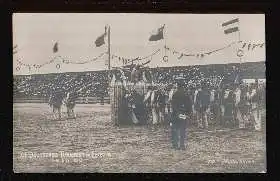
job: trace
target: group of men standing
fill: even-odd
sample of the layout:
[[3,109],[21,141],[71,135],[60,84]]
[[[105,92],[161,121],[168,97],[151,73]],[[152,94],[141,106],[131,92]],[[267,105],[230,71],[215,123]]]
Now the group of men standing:
[[[193,89],[188,88],[183,80],[178,80],[168,86],[158,85],[148,86],[147,91],[143,96],[136,91],[132,91],[129,95],[124,97],[124,99],[128,100],[128,109],[123,113],[129,113],[133,123],[139,123],[157,125],[164,123],[168,123],[171,127],[172,143],[173,148],[178,149],[185,149],[184,141],[186,136],[186,131],[187,123],[194,123],[198,128],[207,129],[212,125],[216,127],[243,128],[249,128],[257,130],[261,130],[261,118],[260,107],[261,101],[265,101],[260,94],[257,80],[253,85],[249,85],[233,82],[235,83],[225,84],[217,88],[206,83],[199,85]],[[141,74],[137,73],[139,66],[132,70],[131,81],[136,85],[140,80]],[[123,81],[123,85],[127,85],[125,81]],[[145,76],[145,71],[141,73]]]
[[250,85],[235,83],[226,85],[221,89],[215,89],[203,84],[193,91],[184,89],[184,83],[178,82],[169,93],[169,102],[172,108],[170,121],[172,137],[172,146],[176,149],[185,149],[184,141],[186,136],[186,131],[187,123],[190,122],[196,123],[199,128],[204,128],[208,129],[210,122],[217,126],[219,125],[225,127],[249,128],[260,131],[262,126],[261,119],[261,109],[260,105],[263,103],[265,95],[261,95],[264,91],[259,89],[257,81],[254,84]]
[[222,126],[227,127],[250,128],[254,127],[255,130],[261,130],[261,122],[260,105],[261,101],[264,101],[259,89],[258,88],[258,83],[256,82],[250,86],[248,85],[237,83],[230,84],[226,84],[223,88],[217,89],[212,88],[212,89],[208,86],[203,85],[195,90],[193,96],[193,106],[194,120],[196,120],[199,128],[208,128],[210,122],[213,124]]
[[67,114],[68,118],[76,118],[76,115],[74,111],[74,108],[76,104],[76,101],[78,97],[78,92],[73,90],[66,90],[62,88],[59,86],[52,88],[51,93],[48,102],[49,106],[53,109],[53,113],[54,119],[56,119],[60,120],[62,117],[61,113],[61,109],[63,104],[65,105],[67,110]]

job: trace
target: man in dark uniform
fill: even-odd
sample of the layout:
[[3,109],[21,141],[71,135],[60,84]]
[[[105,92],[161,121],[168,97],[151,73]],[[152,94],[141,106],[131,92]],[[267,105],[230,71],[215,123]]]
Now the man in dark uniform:
[[210,106],[210,93],[205,82],[204,84],[203,82],[202,86],[202,90],[198,92],[197,99],[197,100],[199,107],[200,117],[199,121],[201,121],[199,125],[203,128],[203,127],[207,129],[208,129],[208,114]]
[[144,107],[145,111],[144,115],[145,119],[144,117],[145,124],[149,124],[151,123],[151,119],[152,115],[150,114],[152,114],[151,109],[151,94],[153,90],[153,88],[150,84],[147,88],[147,93],[145,94],[143,102],[144,102]]
[[57,87],[53,92],[50,98],[49,104],[53,107],[53,112],[55,117],[57,111],[58,115],[58,119],[61,119],[61,107],[63,103],[64,95],[64,93],[62,89],[63,88]]
[[136,117],[139,121],[140,126],[141,125],[145,125],[146,121],[145,123],[146,119],[145,121],[145,107],[144,103],[143,99],[144,101],[144,96],[139,94],[139,93],[135,91],[133,94],[133,95],[135,98],[135,105],[136,109],[135,107],[134,112],[136,116]]
[[[189,119],[192,111],[192,106],[191,101],[189,96],[187,96],[184,90],[183,85],[183,81],[182,83],[181,81],[177,83],[178,88],[177,89],[173,95],[171,100],[172,110],[171,128],[172,140],[172,147],[175,149],[180,149],[184,150],[185,148],[185,143],[184,143],[186,135],[187,119]],[[180,147],[178,147],[178,146],[178,141],[180,145]]]
[[235,126],[234,125],[234,116],[233,112],[234,106],[234,97],[233,90],[229,89],[232,87],[229,83],[229,85],[227,85],[227,89],[225,90],[224,99],[224,126],[231,127]]
[[157,93],[157,101],[158,109],[159,117],[159,121],[160,123],[164,123],[165,119],[165,114],[164,116],[165,110],[165,104],[166,106],[165,99],[165,95],[163,90],[159,90]]

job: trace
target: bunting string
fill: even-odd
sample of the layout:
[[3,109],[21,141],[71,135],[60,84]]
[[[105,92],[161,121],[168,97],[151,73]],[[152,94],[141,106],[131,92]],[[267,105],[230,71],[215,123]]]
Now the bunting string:
[[[241,48],[237,51],[237,55],[238,57],[242,57],[244,55],[244,51],[252,51],[256,49],[257,48],[263,48],[265,44],[266,43],[255,43],[239,41],[237,41],[229,44],[223,47],[209,51],[205,52],[189,53],[182,52],[175,50],[175,49],[165,45],[164,48],[167,51],[172,52],[173,56],[177,56],[178,60],[182,59],[184,57],[196,57],[197,59],[201,59],[205,57],[206,56],[219,52],[231,47],[232,45],[242,43],[242,44]],[[46,65],[54,63],[57,59],[58,58],[62,59],[62,63],[65,64],[86,64],[91,62],[96,61],[106,54],[108,53],[106,52],[100,54],[100,55],[89,60],[83,61],[71,61],[59,55],[48,61],[44,63],[40,64],[24,64],[21,58],[15,60],[19,64],[15,71],[19,71],[22,67],[28,67],[30,72],[33,69],[39,69]],[[158,54],[161,50],[162,49],[157,49],[152,53],[146,56],[133,58],[128,58],[116,55],[111,55],[112,60],[116,59],[124,65],[133,64],[142,60],[150,59],[149,60],[148,62],[152,62],[153,56]],[[59,69],[61,68],[61,64],[57,63],[55,68]],[[163,59],[163,61],[167,62],[168,61],[168,57],[166,55]],[[18,47],[16,46],[13,48],[15,49]]]
[[[62,63],[67,64],[86,64],[93,61],[96,61],[100,58],[105,54],[108,52],[104,52],[106,53],[102,53],[98,56],[92,59],[82,62],[78,62],[70,61],[66,59],[59,55],[60,56],[57,56],[50,60],[44,63],[40,64],[27,64],[23,63],[21,59],[16,59],[16,60],[19,65],[16,69],[16,71],[18,71],[22,68],[20,67],[28,67],[30,72],[32,68],[32,67],[37,70],[38,69],[42,68],[42,67],[50,64],[55,62],[57,59],[58,58],[62,59]],[[61,66],[58,62],[58,64],[56,64],[56,68],[59,69],[61,68]]]
[[115,55],[110,56],[113,58],[111,59],[115,59],[116,58],[120,63],[121,61],[123,65],[132,64],[136,61],[139,61],[147,59],[152,59],[152,57],[160,52],[160,49],[155,50],[153,53],[152,53],[148,55],[143,57],[129,58],[119,56]]
[[207,55],[210,55],[217,52],[221,51],[230,47],[234,44],[238,43],[237,42],[233,42],[224,47],[213,50],[203,53],[185,53],[177,51],[173,48],[172,48],[165,46],[164,48],[168,51],[172,52],[174,56],[175,55],[179,55],[178,59],[181,59],[183,57],[189,57],[204,58],[206,54]]
[[86,64],[97,60],[103,56],[103,55],[107,53],[108,52],[103,52],[105,53],[102,53],[98,56],[92,59],[82,62],[77,62],[69,61],[65,59],[63,59],[63,63],[68,64]]
[[[236,41],[238,42],[233,42],[221,48],[215,49],[207,52],[189,53],[180,52],[176,50],[173,48],[166,46],[163,47],[168,51],[172,52],[173,56],[178,55],[178,57],[176,58],[180,59],[184,57],[195,57],[199,59],[199,58],[203,58],[207,55],[210,55],[226,49],[231,47],[231,46],[235,44],[241,43],[244,41]],[[261,43],[255,44],[257,43],[252,43],[244,42],[241,48],[246,50],[247,48],[247,51],[252,51],[256,48],[258,47],[262,49],[265,43]],[[239,49],[237,53],[237,56],[243,56],[244,51]]]

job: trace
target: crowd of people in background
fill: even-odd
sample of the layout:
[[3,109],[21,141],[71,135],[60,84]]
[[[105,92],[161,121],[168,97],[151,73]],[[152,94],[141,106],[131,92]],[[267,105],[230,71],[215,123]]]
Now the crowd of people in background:
[[89,72],[87,73],[69,73],[57,74],[39,75],[35,75],[19,76],[14,79],[14,96],[19,98],[22,97],[32,98],[33,97],[44,98],[48,98],[53,90],[59,85],[64,90],[85,88],[80,93],[80,97],[85,97],[108,96],[108,89],[107,91],[108,83],[108,77],[106,72]]
[[[26,97],[49,97],[51,90],[59,84],[66,90],[70,88],[77,88],[86,87],[80,94],[81,97],[97,97],[101,95],[105,97],[109,96],[108,88],[109,84],[108,82],[110,78],[107,71],[98,71],[94,72],[82,72],[72,73],[33,75],[14,76],[13,94],[15,98]],[[183,76],[185,80],[185,88],[189,87],[194,88],[206,81],[212,86],[217,87],[220,80],[222,79],[226,80],[229,77],[235,77],[234,73],[237,66],[238,70],[239,68],[240,76],[253,77],[260,74],[265,75],[263,64],[257,65],[242,65],[211,65],[203,66],[181,67],[155,68],[149,70],[153,76],[153,79],[160,83],[164,83],[168,82],[173,83],[178,75]],[[129,76],[125,71],[125,77]]]
[[[115,79],[130,80],[135,83],[138,81],[143,81],[159,85],[160,89],[152,86],[148,87],[148,93],[139,98],[136,102],[129,104],[134,106],[140,102],[143,109],[147,114],[143,114],[135,109],[135,113],[142,116],[141,120],[150,121],[154,124],[168,120],[168,113],[172,110],[170,102],[170,96],[174,87],[174,83],[179,76],[183,82],[182,86],[186,91],[188,96],[192,102],[192,117],[191,122],[201,128],[207,129],[211,125],[221,125],[227,127],[235,127],[244,128],[253,127],[257,130],[261,129],[260,120],[260,111],[265,105],[265,87],[256,83],[249,85],[240,82],[240,76],[246,74],[246,70],[251,75],[252,71],[245,67],[238,67],[235,65],[228,65],[218,68],[210,65],[202,68],[198,66],[188,67],[182,67],[160,68],[152,69],[148,68],[142,69],[138,66],[133,66],[127,71],[112,70],[109,75],[107,71],[76,73],[50,74],[46,75],[38,75],[18,76],[14,78],[14,97],[31,97],[33,96],[49,98],[58,85],[63,92],[78,91],[78,97],[97,97],[102,98],[104,105],[104,97],[109,97],[109,85],[113,74]],[[137,100],[136,91],[127,96],[127,100]],[[138,78],[136,75],[142,75]]]

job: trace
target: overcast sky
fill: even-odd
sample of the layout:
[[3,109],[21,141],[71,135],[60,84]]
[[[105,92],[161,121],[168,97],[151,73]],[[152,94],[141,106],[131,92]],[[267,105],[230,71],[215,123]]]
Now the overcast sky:
[[[265,43],[265,16],[261,14],[170,14],[132,14],[128,13],[116,14],[81,14],[59,13],[55,14],[45,13],[34,14],[28,13],[15,13],[13,16],[13,44],[18,46],[18,53],[14,55],[14,74],[24,74],[64,72],[75,72],[108,69],[104,61],[109,58],[105,54],[100,60],[83,65],[63,64],[60,59],[35,71],[33,68],[30,73],[28,68],[21,67],[18,72],[16,59],[21,58],[23,63],[28,64],[42,64],[48,61],[57,55],[64,57],[72,61],[85,61],[95,57],[107,50],[107,44],[100,47],[96,48],[94,43],[97,37],[104,33],[104,28],[107,23],[111,28],[111,54],[127,58],[142,57],[150,54],[156,50],[161,49],[160,53],[152,57],[150,67],[178,66],[206,64],[218,64],[240,62],[239,58],[236,55],[237,48],[242,45],[236,45],[223,51],[205,57],[201,59],[194,57],[184,57],[178,60],[178,55],[174,56],[172,52],[167,53],[169,62],[161,61],[164,54],[163,46],[165,45],[183,53],[198,53],[223,47],[233,41],[238,41],[238,33],[234,33],[226,35],[224,33],[225,28],[220,25],[224,22],[235,18],[239,18],[240,37],[242,41],[254,43]],[[265,45],[264,48],[257,48],[253,51],[245,51],[242,62],[250,62],[265,61]],[[163,40],[152,42],[148,41],[150,35],[163,25],[165,23],[165,35]],[[117,59],[111,59],[112,66],[117,66],[123,64]],[[58,42],[58,52],[54,55],[52,49],[55,42]],[[60,64],[60,69],[55,68],[57,64]]]

